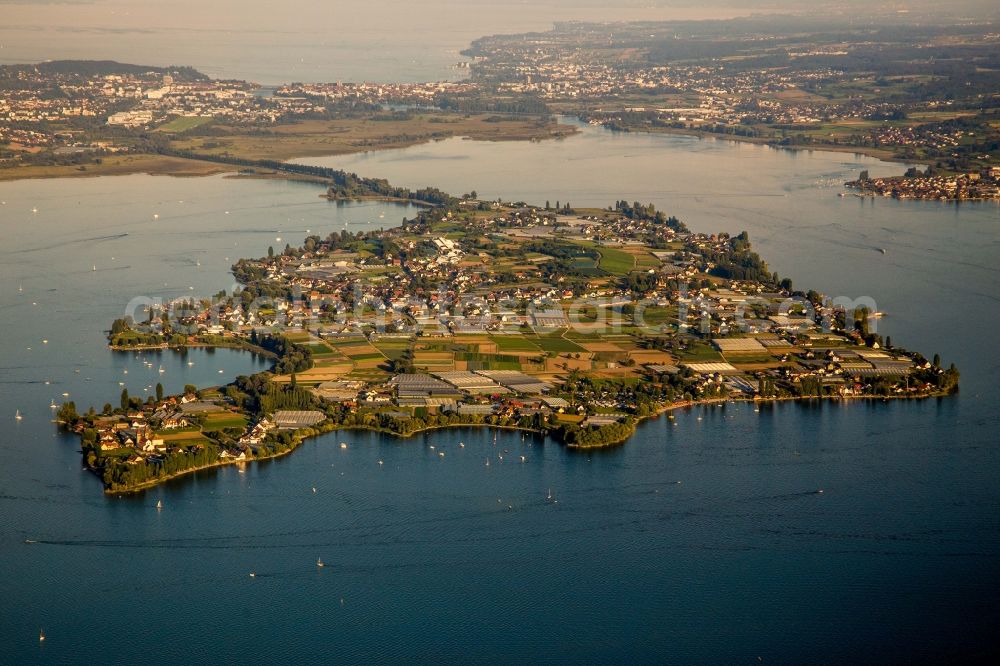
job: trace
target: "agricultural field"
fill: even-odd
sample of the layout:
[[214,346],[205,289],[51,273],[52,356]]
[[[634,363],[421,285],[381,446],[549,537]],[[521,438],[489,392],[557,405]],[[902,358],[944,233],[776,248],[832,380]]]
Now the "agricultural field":
[[542,350],[547,352],[564,353],[576,353],[586,351],[585,348],[568,339],[564,338],[561,333],[559,334],[539,337],[538,343]]
[[[183,447],[209,443],[211,441],[200,433],[181,432],[159,435],[157,436],[164,440],[164,442],[172,446],[179,446]],[[133,453],[135,452],[129,449]]]
[[601,246],[599,250],[601,257],[599,264],[600,269],[614,275],[625,275],[636,269],[636,259],[632,254],[620,249]]
[[156,128],[156,131],[171,133],[181,133],[204,125],[212,122],[213,118],[206,116],[178,116]]
[[245,428],[247,423],[247,418],[241,415],[226,411],[212,412],[205,415],[202,430],[208,432],[232,428]]
[[514,335],[502,336],[494,336],[491,338],[496,344],[498,352],[523,352],[538,353],[542,349],[530,339],[524,336]]

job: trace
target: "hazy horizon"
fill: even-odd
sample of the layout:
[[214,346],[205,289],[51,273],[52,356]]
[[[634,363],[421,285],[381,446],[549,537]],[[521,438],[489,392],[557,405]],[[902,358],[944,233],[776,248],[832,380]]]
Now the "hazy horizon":
[[[0,0],[6,20],[0,28],[0,65],[62,59],[104,59],[148,65],[190,65],[214,77],[239,78],[269,84],[291,81],[417,81],[461,78],[463,72],[454,67],[462,58],[459,52],[473,40],[484,35],[546,30],[556,21],[698,20],[732,18],[766,12],[823,11],[850,12],[852,7],[865,7],[867,11],[906,6],[922,11],[937,4],[925,1],[905,3],[805,3],[787,0],[621,0],[614,2],[591,0],[553,0],[541,3],[512,0],[450,2],[446,0],[373,0],[363,3],[338,1],[288,0],[280,12],[231,0],[206,3],[187,0],[152,5],[138,0]],[[991,3],[970,0],[948,7],[954,16],[964,8],[984,14],[997,12]]]

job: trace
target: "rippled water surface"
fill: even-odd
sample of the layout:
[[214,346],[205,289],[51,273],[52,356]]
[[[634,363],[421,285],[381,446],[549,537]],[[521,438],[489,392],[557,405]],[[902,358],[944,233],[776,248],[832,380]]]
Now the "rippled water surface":
[[899,168],[844,154],[798,153],[681,138],[612,135],[590,130],[560,144],[488,144],[457,141],[329,161],[396,182],[585,205],[625,198],[656,202],[702,230],[748,231],[763,255],[798,285],[851,296],[871,295],[889,315],[880,325],[896,342],[957,363],[964,374],[960,397],[923,402],[705,407],[646,423],[626,446],[600,453],[571,453],[550,441],[482,430],[439,431],[403,441],[368,433],[335,433],[307,443],[290,456],[258,465],[210,470],[125,499],[104,497],[96,478],[82,470],[75,440],[55,432],[47,405],[66,391],[81,405],[115,402],[124,381],[135,395],[162,380],[169,393],[188,383],[211,384],[263,366],[242,353],[197,351],[144,358],[106,351],[100,333],[136,294],[171,296],[231,289],[231,261],[305,235],[381,223],[413,212],[381,205],[330,205],[313,186],[264,181],[135,177],[0,183],[0,324],[0,596],[0,662],[349,661],[635,663],[802,663],[910,662],[993,651],[1000,548],[996,376],[998,208],[840,199],[837,183],[862,167],[889,173]]

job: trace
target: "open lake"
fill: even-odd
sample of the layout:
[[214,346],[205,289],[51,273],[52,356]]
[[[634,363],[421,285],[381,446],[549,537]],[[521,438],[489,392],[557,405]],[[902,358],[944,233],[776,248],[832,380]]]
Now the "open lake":
[[748,232],[774,270],[831,295],[872,296],[888,315],[878,326],[898,344],[941,356],[962,369],[962,392],[955,398],[919,402],[705,407],[646,423],[624,447],[587,455],[506,431],[456,430],[397,440],[370,433],[335,433],[307,443],[288,457],[258,465],[210,470],[125,499],[104,497],[97,478],[82,470],[76,438],[56,433],[48,404],[68,392],[79,406],[116,402],[123,381],[136,396],[161,380],[169,393],[188,383],[215,383],[266,366],[250,355],[230,351],[119,355],[105,349],[102,332],[134,296],[207,295],[233,287],[229,264],[306,235],[383,224],[414,212],[398,205],[327,203],[315,186],[278,181],[140,176],[0,183],[0,424],[0,663],[338,661],[609,663],[910,663],[993,654],[1000,617],[1000,477],[998,373],[1000,207],[839,198],[840,183],[860,171],[894,173],[902,167],[847,154],[792,152],[720,141],[585,130],[562,143],[487,143],[453,140],[396,151],[309,160],[388,178],[398,184],[580,205],[607,205],[617,198],[654,202],[698,230]]

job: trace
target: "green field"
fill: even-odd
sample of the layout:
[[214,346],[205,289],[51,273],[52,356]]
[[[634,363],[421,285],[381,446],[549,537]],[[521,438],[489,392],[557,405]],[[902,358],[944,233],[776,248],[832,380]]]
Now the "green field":
[[511,336],[491,336],[491,340],[497,344],[498,351],[503,352],[516,352],[520,351],[529,352],[537,352],[541,350],[533,341],[525,337],[521,336],[509,335]]
[[539,344],[542,350],[549,352],[561,353],[568,352],[581,352],[585,351],[582,347],[571,341],[558,336],[547,336],[539,339]]
[[386,357],[391,360],[396,360],[402,357],[409,347],[409,341],[390,341],[388,342],[378,342],[373,345]]
[[635,255],[636,267],[641,270],[657,269],[661,265],[661,261],[651,254],[647,252],[643,252],[643,253]]
[[385,357],[380,353],[368,353],[350,356],[351,361],[357,362],[369,360],[385,360]]
[[572,261],[574,270],[578,272],[581,275],[587,277],[597,277],[603,275],[602,271],[597,266],[597,261],[590,257],[582,256],[580,257],[574,257]]
[[465,360],[467,364],[467,369],[471,371],[486,370],[522,370],[522,366],[517,357],[505,356],[499,356],[468,353],[470,354],[458,354],[459,360]]
[[210,117],[190,116],[179,116],[158,127],[157,131],[174,133],[178,133],[187,131],[206,124],[214,120]]
[[687,350],[681,352],[680,356],[682,360],[694,362],[718,362],[724,360],[722,354],[712,347],[705,343],[701,342],[696,342],[691,344]]
[[306,345],[311,350],[313,357],[318,358],[334,356],[337,354],[324,344],[320,343],[314,343]]
[[642,312],[642,317],[646,325],[653,326],[660,325],[676,317],[676,310],[669,308],[657,306],[652,306],[645,308]]
[[599,249],[601,256],[599,267],[606,272],[616,275],[626,275],[630,272],[635,269],[635,258],[626,252],[614,248],[602,247]]
[[214,431],[232,428],[246,428],[247,421],[244,416],[230,412],[214,412],[206,415],[203,427],[203,431]]

